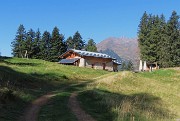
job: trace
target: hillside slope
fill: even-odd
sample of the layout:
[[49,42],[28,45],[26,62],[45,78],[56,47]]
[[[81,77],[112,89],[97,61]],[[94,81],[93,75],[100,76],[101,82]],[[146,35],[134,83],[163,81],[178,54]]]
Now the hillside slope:
[[112,50],[119,55],[122,59],[127,60],[132,60],[132,61],[134,64],[137,70],[138,66],[139,60],[140,57],[139,56],[139,51],[137,38],[123,38],[125,37],[120,38],[110,37],[106,39],[97,44],[97,47],[98,51],[103,51],[108,49]]
[[[98,70],[84,68],[81,68],[73,66],[67,66],[41,60],[33,59],[10,58],[4,58],[0,57],[0,121],[14,121],[18,120],[18,118],[22,116],[24,112],[27,105],[40,96],[45,94],[48,92],[57,91],[57,92],[62,88],[69,85],[78,83],[82,81],[91,81],[93,77],[94,78],[105,74],[109,72]],[[68,117],[72,117],[72,115],[64,103],[64,105],[65,105],[63,109],[67,108],[67,112],[60,111],[61,115],[58,116],[67,118]]]
[[179,94],[180,90],[180,71],[177,67],[176,69],[163,69],[149,73],[149,72],[140,73],[124,72],[115,73],[111,75],[100,78],[98,78],[96,82],[87,85],[87,91],[82,92],[78,99],[82,102],[82,105],[86,110],[88,112],[99,121],[170,121],[174,121],[180,117],[180,101],[179,103],[180,98]]

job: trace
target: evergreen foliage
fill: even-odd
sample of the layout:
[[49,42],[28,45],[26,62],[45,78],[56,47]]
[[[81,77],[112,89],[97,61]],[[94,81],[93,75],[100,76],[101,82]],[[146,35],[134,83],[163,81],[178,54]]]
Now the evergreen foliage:
[[12,53],[14,57],[19,57],[24,58],[25,50],[25,43],[24,45],[26,38],[26,32],[24,26],[21,24],[18,29],[16,35],[16,36],[14,40],[11,44],[12,44],[12,50],[13,52]]
[[34,52],[33,45],[35,37],[35,33],[31,28],[27,33],[25,43],[25,53],[24,57],[29,58],[29,57],[32,58],[33,50]]
[[169,20],[166,22],[164,15],[161,15],[160,18],[157,14],[157,16],[149,14],[149,15],[145,12],[142,17],[139,25],[138,38],[141,59],[146,61],[149,63],[157,62],[159,63],[161,67],[169,67],[180,66],[180,38],[180,32],[179,21],[179,17],[175,11],[173,11],[171,16]]
[[74,48],[73,38],[71,36],[67,38],[69,39],[66,40],[66,44],[69,50],[70,49]]
[[[46,31],[44,31],[42,35],[39,29],[36,32],[32,29],[26,32],[26,31],[23,25],[21,24],[18,29],[16,34],[15,38],[11,44],[12,48],[12,53],[14,57],[27,58],[43,59],[44,60],[56,62],[58,61],[58,56],[62,54],[68,50],[66,49],[72,49],[72,48],[80,50],[85,49],[85,43],[82,39],[81,34],[77,31],[72,38],[71,36],[65,41],[64,42],[65,38],[64,35],[60,33],[58,27],[54,27],[52,34],[50,32]],[[90,51],[97,51],[96,45],[93,39],[90,39],[86,47]]]
[[51,47],[50,43],[51,39],[51,34],[47,31],[45,31],[42,36],[41,45],[40,52],[41,52],[40,56],[41,54],[42,59],[47,60],[49,60],[50,56],[50,45]]
[[67,45],[69,49],[75,49],[80,50],[84,49],[85,45],[85,42],[83,41],[81,36],[79,32],[77,31],[73,36],[73,37],[70,36],[66,41]]
[[34,41],[32,46],[33,50],[32,54],[32,58],[34,58],[38,59],[39,57],[40,51],[40,47],[41,35],[41,31],[40,33],[39,28],[35,34],[35,36]]
[[58,61],[58,56],[65,52],[66,50],[66,46],[64,40],[64,36],[63,35],[59,33],[59,29],[56,27],[53,29],[52,36],[50,43],[50,50],[49,54],[50,52],[49,59],[51,61]]
[[93,39],[90,39],[87,44],[85,48],[87,50],[85,51],[97,52],[97,49],[96,44]]
[[133,63],[130,61],[127,62],[123,61],[122,60],[121,70],[123,70],[132,71],[133,69]]

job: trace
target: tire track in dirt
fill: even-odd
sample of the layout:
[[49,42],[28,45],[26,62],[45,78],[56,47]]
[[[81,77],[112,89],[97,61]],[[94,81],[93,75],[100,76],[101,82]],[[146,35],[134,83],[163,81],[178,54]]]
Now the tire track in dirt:
[[68,105],[69,107],[75,115],[78,120],[79,121],[94,121],[96,120],[92,118],[94,117],[92,117],[88,114],[82,109],[81,108],[77,99],[77,95],[79,95],[75,92],[73,93],[72,93],[69,99]]
[[[38,119],[39,112],[42,106],[46,104],[47,104],[47,103],[52,97],[57,95],[57,93],[53,93],[51,92],[38,98],[31,103],[26,109],[24,114],[20,119],[19,121],[37,121]],[[78,95],[75,91],[74,94],[73,92],[69,98],[68,106],[75,115],[77,117],[78,121],[97,121],[94,119],[82,109],[81,108],[77,99],[77,95]],[[61,92],[65,89],[69,87],[69,86],[62,88],[60,92]]]
[[49,93],[47,94],[42,96],[37,99],[31,103],[32,104],[28,106],[25,112],[25,115],[19,120],[22,121],[37,121],[39,112],[42,106],[46,104],[49,100],[51,98],[57,94]]

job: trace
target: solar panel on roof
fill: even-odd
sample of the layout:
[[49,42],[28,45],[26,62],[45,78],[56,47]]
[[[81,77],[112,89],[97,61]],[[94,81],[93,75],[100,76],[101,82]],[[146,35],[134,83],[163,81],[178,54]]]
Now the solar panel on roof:
[[74,58],[72,59],[63,59],[59,61],[61,64],[68,64],[69,63],[70,64],[75,62],[80,59],[78,58]]

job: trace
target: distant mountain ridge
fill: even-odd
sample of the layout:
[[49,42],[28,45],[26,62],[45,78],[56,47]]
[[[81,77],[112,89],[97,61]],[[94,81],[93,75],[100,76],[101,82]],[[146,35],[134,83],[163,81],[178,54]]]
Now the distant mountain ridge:
[[114,37],[110,37],[106,39],[97,44],[97,47],[98,51],[102,51],[102,52],[108,49],[113,51],[119,56],[120,56],[121,59],[127,61],[127,60],[131,60],[133,63],[136,70],[138,67],[138,65],[140,57],[138,45],[138,39],[136,38],[128,38],[124,37],[118,38]]

